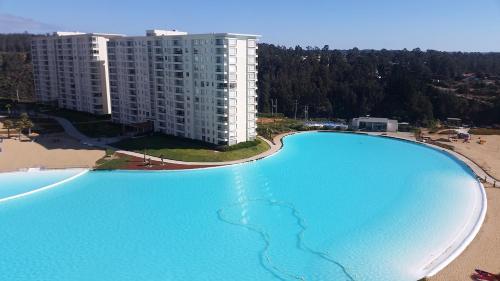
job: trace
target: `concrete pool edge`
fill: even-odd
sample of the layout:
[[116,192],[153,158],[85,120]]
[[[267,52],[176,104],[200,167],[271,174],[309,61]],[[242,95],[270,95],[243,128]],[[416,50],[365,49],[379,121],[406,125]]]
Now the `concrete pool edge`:
[[[73,180],[85,174],[91,170],[87,169],[77,169],[71,168],[73,169],[53,169],[56,170],[81,170],[78,173],[67,178],[51,184],[38,188],[29,191],[14,195],[3,198],[0,199],[0,203],[2,203],[16,199],[24,197],[40,192],[54,188],[65,183]],[[47,170],[44,171],[54,171],[51,169]],[[30,171],[25,171],[26,173],[30,173]]]

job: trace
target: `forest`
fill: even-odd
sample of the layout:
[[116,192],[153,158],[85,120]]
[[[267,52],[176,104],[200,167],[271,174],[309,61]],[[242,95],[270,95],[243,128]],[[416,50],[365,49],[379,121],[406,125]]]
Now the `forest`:
[[31,39],[34,35],[28,34],[0,34],[0,98],[7,99],[18,100],[24,102],[30,102],[34,101],[34,86],[31,59],[30,53]]
[[[327,45],[322,48],[314,47],[300,47],[290,48],[261,43],[258,52],[258,110],[262,113],[270,113],[274,100],[277,106],[275,111],[290,117],[304,118],[304,110],[307,105],[309,118],[347,119],[366,115],[395,118],[402,122],[406,121],[416,125],[428,126],[438,120],[444,120],[448,117],[458,117],[474,125],[485,125],[500,124],[500,53],[472,53],[411,50],[340,50],[330,49]],[[18,92],[21,101],[34,101],[33,78],[30,51],[31,34],[0,34],[0,98],[17,99]]]
[[500,124],[500,53],[454,53],[415,49],[411,51],[405,50],[330,50],[329,45],[322,48],[308,47],[304,49],[299,46],[291,48],[260,43],[258,52],[259,74],[259,112],[272,112],[273,99],[277,105],[277,111],[291,117],[303,118],[306,105],[309,118],[335,118],[346,119],[367,115],[393,118],[419,125],[426,126],[438,119],[443,120],[449,117],[458,117],[475,125]]

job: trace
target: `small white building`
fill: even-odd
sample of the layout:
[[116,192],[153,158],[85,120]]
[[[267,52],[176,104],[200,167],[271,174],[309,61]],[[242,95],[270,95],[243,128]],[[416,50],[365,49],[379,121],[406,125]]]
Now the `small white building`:
[[368,117],[360,117],[352,119],[351,125],[351,129],[355,130],[374,131],[381,131],[394,132],[398,131],[398,121],[386,118]]

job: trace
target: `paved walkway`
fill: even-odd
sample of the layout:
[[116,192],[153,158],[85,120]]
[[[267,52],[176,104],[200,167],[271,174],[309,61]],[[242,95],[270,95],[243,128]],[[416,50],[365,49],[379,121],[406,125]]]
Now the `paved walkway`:
[[61,125],[67,134],[74,138],[78,140],[83,144],[90,146],[102,147],[103,148],[112,148],[107,144],[116,142],[121,140],[125,138],[125,137],[100,138],[92,138],[85,135],[78,130],[71,122],[64,118],[50,115],[43,114],[42,116],[54,119]]

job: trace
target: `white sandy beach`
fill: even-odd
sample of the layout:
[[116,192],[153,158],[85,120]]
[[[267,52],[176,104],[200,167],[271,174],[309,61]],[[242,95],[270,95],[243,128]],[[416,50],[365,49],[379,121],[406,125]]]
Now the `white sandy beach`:
[[[466,143],[462,141],[453,142],[452,144],[455,148],[455,152],[456,151],[460,153],[473,160],[487,172],[497,179],[500,179],[500,135],[472,135],[472,138],[470,142]],[[482,141],[487,141],[483,144],[479,144],[478,141],[480,137]]]
[[470,281],[475,268],[480,268],[496,274],[500,272],[500,188],[487,188],[488,208],[485,221],[479,233],[473,241],[462,254],[449,265],[435,276],[428,279],[432,281]]
[[25,141],[21,141],[14,139],[4,139],[0,145],[1,150],[0,155],[0,172],[5,171],[13,171],[25,168],[43,167],[44,168],[64,168],[87,167],[93,167],[96,161],[104,156],[105,152],[101,149],[87,147],[63,133],[59,133],[41,136],[35,142]]

